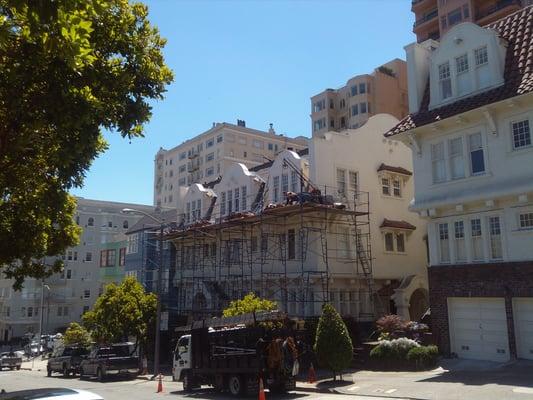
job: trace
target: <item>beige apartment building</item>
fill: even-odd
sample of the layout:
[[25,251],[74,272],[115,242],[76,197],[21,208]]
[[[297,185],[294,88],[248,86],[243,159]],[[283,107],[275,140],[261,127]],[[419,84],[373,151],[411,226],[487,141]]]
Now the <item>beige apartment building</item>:
[[248,167],[256,166],[273,159],[279,152],[286,149],[297,151],[308,147],[308,139],[302,136],[290,138],[282,134],[276,134],[271,123],[268,132],[246,127],[245,121],[239,119],[236,125],[229,123],[214,123],[212,128],[196,136],[169,150],[161,148],[156,154],[154,162],[154,205],[166,207],[177,207],[191,184],[212,181],[223,174],[226,169],[235,163],[242,163]]
[[415,21],[413,27],[413,31],[417,37],[417,42],[420,43],[428,39],[438,40],[452,27],[462,22],[472,22],[481,26],[486,25],[504,17],[526,6],[533,4],[533,0],[412,0],[412,11],[415,15]]
[[327,89],[311,98],[311,115],[313,136],[320,135],[329,131],[340,131],[346,129],[356,129],[363,125],[373,114],[386,113],[394,116],[399,119],[408,114],[407,77],[406,64],[404,60],[395,59],[375,69],[373,73],[355,76],[349,79],[345,85],[337,89]]

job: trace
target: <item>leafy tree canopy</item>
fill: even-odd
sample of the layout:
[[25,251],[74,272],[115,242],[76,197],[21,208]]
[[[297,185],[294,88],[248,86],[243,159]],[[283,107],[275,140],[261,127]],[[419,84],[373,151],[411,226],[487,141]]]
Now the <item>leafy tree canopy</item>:
[[352,359],[353,349],[352,342],[345,324],[340,316],[333,306],[329,304],[325,304],[322,310],[322,314],[319,320],[315,340],[314,349],[320,366],[330,369],[333,373],[335,378],[337,373],[341,373],[344,369],[348,368]]
[[243,299],[232,301],[228,307],[223,311],[223,316],[226,317],[234,316],[259,311],[271,311],[277,309],[277,304],[272,301],[258,297],[252,292],[243,297]]
[[15,278],[15,287],[20,288],[25,276],[41,278],[61,269],[60,262],[48,267],[40,260],[63,253],[66,248],[77,243],[80,229],[72,222],[76,204],[68,190],[82,185],[85,174],[92,161],[107,148],[101,129],[117,132],[124,137],[132,138],[143,135],[142,127],[151,117],[150,99],[161,99],[167,85],[172,81],[172,71],[165,65],[162,53],[165,41],[148,21],[147,7],[140,3],[131,3],[127,0],[66,0],[44,1],[0,0],[0,132],[0,263],[7,278]]
[[91,338],[89,332],[82,326],[75,322],[71,322],[65,333],[63,337],[63,343],[66,345],[79,344],[77,345],[88,347],[91,342]]
[[135,336],[142,345],[146,343],[149,327],[154,324],[157,305],[157,296],[152,293],[146,293],[144,287],[133,277],[128,277],[119,285],[111,284],[107,285],[104,292],[97,300],[92,310],[85,313],[82,317],[84,324],[91,333],[93,339],[100,343],[108,343],[125,340],[130,336]]

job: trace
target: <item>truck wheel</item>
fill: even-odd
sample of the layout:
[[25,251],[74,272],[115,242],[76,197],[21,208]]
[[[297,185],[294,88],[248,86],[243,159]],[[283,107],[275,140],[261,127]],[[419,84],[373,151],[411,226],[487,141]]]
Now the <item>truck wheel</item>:
[[16,369],[19,370],[21,369],[21,366],[17,366]]
[[80,367],[79,373],[80,375],[80,380],[83,380],[84,378],[84,371],[83,367]]
[[52,373],[52,371],[50,367],[47,367],[47,376],[50,377],[51,377]]
[[99,382],[103,382],[104,380],[105,375],[104,374],[101,368],[98,368],[97,371],[97,378]]
[[228,387],[230,392],[232,396],[238,397],[242,395],[244,391],[244,386],[242,377],[239,375],[231,375],[228,381]]
[[191,392],[193,388],[193,383],[192,374],[189,372],[185,372],[183,379],[183,390],[186,392]]
[[62,373],[64,378],[67,378],[69,375],[69,371],[66,365],[63,365]]

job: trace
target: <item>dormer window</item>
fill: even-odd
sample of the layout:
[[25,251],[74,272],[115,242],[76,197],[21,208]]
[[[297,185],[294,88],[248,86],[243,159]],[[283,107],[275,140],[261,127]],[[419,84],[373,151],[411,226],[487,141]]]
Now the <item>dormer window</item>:
[[452,92],[450,72],[450,66],[448,62],[442,64],[438,66],[439,74],[439,83],[441,95],[442,100],[446,99],[452,96]]
[[476,66],[480,66],[488,63],[488,55],[487,48],[488,47],[484,46],[474,51]]

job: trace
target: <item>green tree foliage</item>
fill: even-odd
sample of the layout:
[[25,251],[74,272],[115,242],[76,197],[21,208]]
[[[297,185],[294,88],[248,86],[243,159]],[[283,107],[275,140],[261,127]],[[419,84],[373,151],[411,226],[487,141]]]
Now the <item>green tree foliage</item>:
[[322,310],[322,314],[319,320],[315,340],[314,349],[320,366],[331,370],[335,379],[337,373],[340,373],[349,366],[352,359],[353,349],[352,342],[345,324],[340,316],[333,306],[329,304],[325,304]]
[[258,297],[252,292],[243,297],[243,299],[232,301],[228,307],[223,311],[223,316],[227,317],[239,315],[260,311],[271,311],[277,309],[277,304],[274,302],[267,299],[263,299]]
[[102,128],[130,138],[142,136],[142,127],[151,117],[150,99],[161,99],[167,85],[172,81],[172,73],[165,64],[162,53],[165,41],[148,21],[147,7],[140,3],[131,3],[127,0],[65,0],[43,1],[0,0],[0,263],[7,278],[15,278],[15,287],[20,288],[25,276],[40,278],[61,270],[61,262],[48,267],[41,261],[44,257],[62,254],[66,248],[77,243],[80,230],[74,223],[75,201],[68,193],[69,189],[81,186],[86,172],[94,159],[106,149],[107,145],[102,134]]
[[128,277],[119,285],[111,284],[107,285],[104,292],[97,300],[92,310],[85,313],[82,317],[84,324],[91,333],[93,339],[100,343],[108,343],[125,340],[130,336],[135,336],[140,344],[146,344],[149,329],[155,321],[157,302],[157,296],[152,293],[146,293],[143,286],[133,277]]
[[65,333],[63,337],[63,344],[68,345],[76,344],[87,347],[91,344],[91,338],[89,332],[82,326],[75,322],[71,322]]

